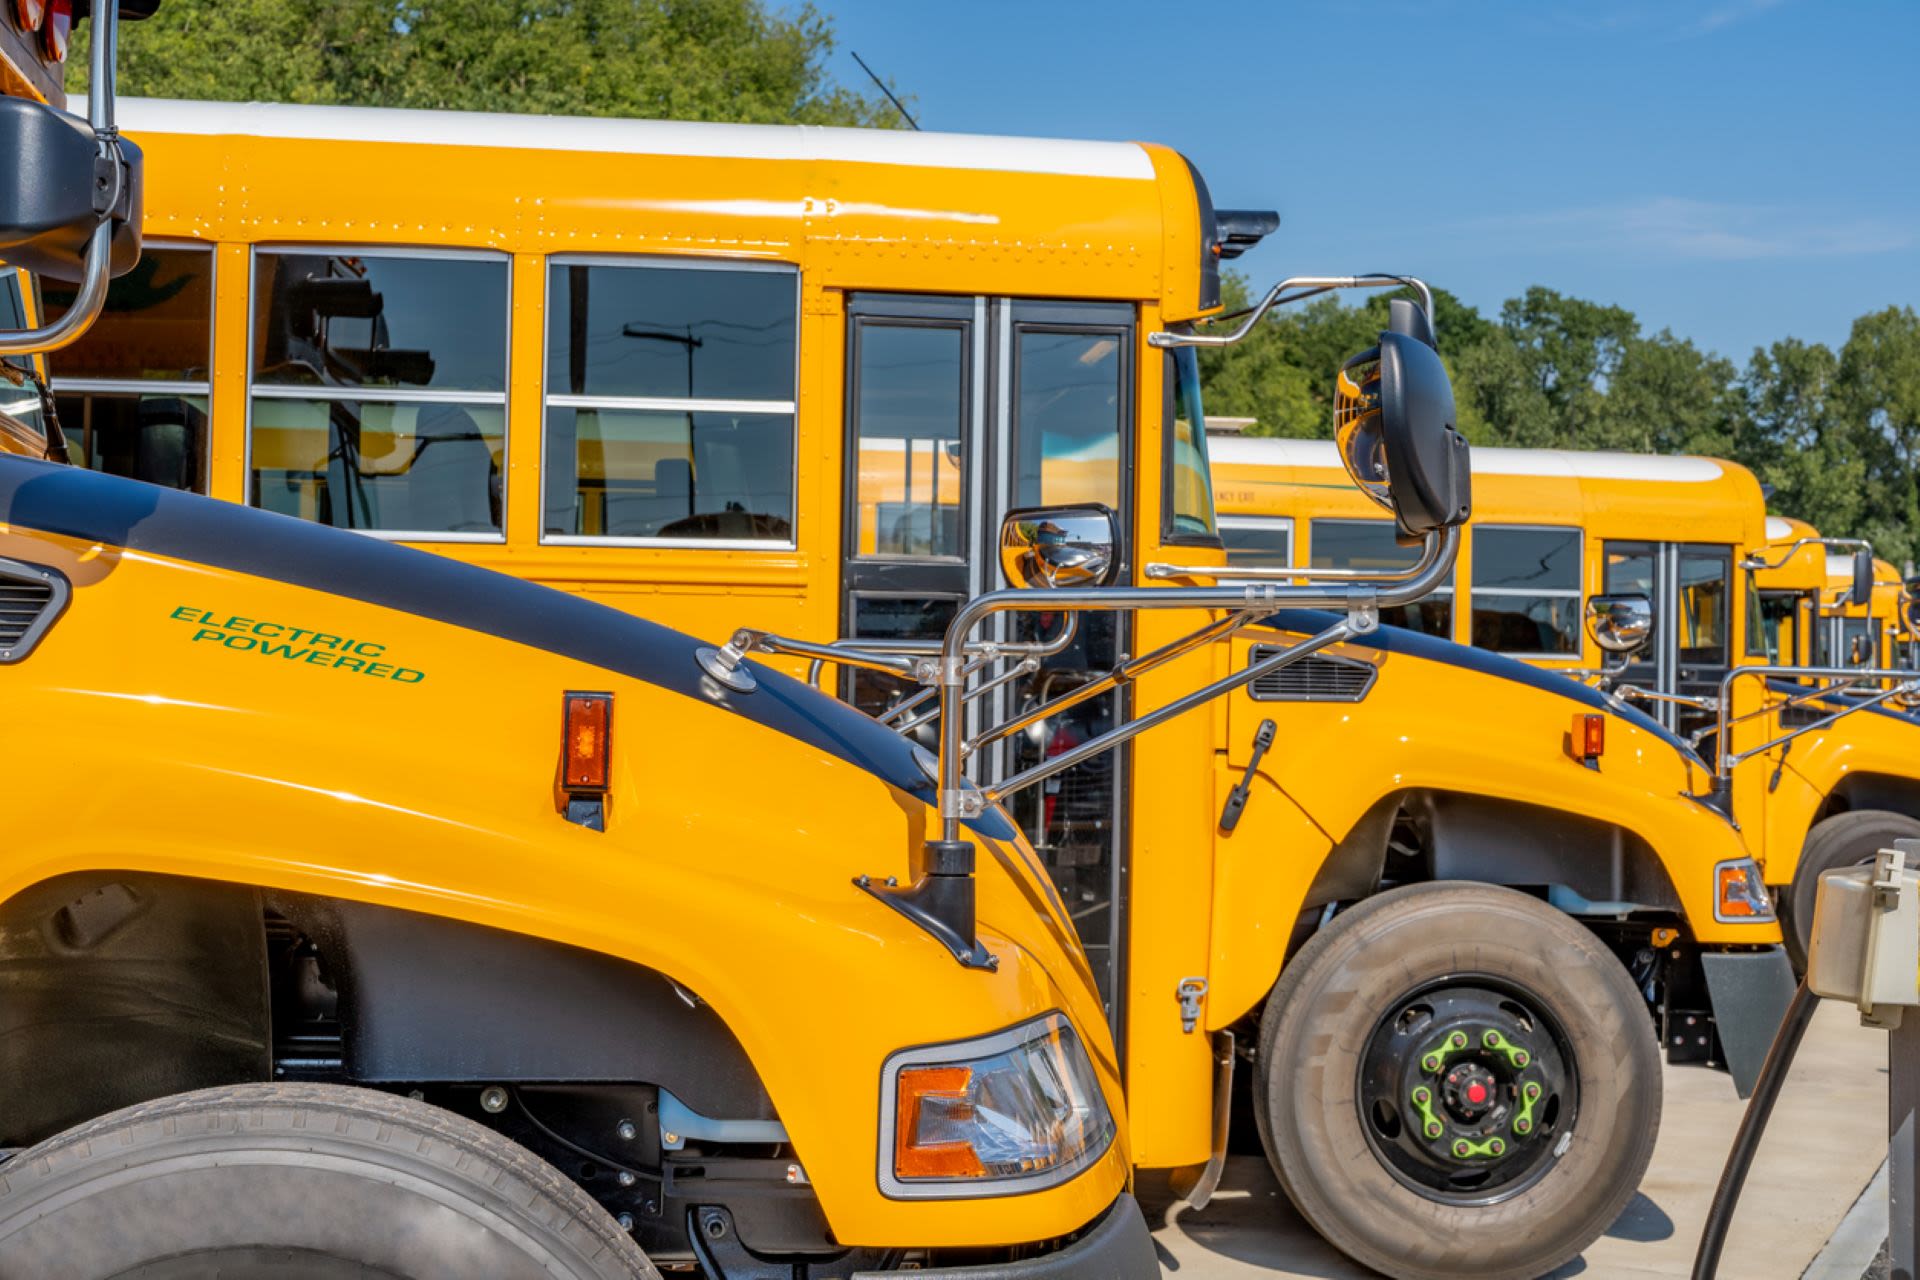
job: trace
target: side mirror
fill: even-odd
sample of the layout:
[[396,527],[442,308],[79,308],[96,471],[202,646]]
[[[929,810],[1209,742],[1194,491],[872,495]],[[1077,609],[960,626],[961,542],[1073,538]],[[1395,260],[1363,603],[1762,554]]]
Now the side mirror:
[[1874,580],[1875,567],[1873,553],[1869,548],[1861,547],[1853,553],[1851,590],[1848,601],[1849,605],[1864,606],[1870,605]]
[[1920,577],[1912,577],[1904,581],[1901,599],[1901,609],[1908,629],[1920,634]]
[[116,141],[124,164],[116,166],[102,160],[92,128],[80,118],[22,97],[0,97],[0,155],[10,156],[10,170],[27,178],[0,186],[0,260],[58,281],[81,281],[88,241],[104,217],[115,219],[110,274],[117,276],[133,267],[140,253],[141,155],[139,148],[123,138]]
[[1000,543],[1001,567],[1009,584],[1018,587],[1094,587],[1108,585],[1117,568],[1118,533],[1115,512],[1101,505],[1028,508],[1008,512],[1003,522]]
[[1469,445],[1456,429],[1456,411],[1448,373],[1434,346],[1431,326],[1424,312],[1410,303],[1396,299],[1390,306],[1390,328],[1379,335],[1379,345],[1352,358],[1339,372],[1336,387],[1336,445],[1353,483],[1394,514],[1400,535],[1410,540],[1466,522],[1471,512]]
[[1848,665],[1865,667],[1873,665],[1875,654],[1874,638],[1869,635],[1857,634],[1850,638],[1848,657]]
[[1596,596],[1590,599],[1587,610],[1587,623],[1589,632],[1600,647],[1609,653],[1626,654],[1643,647],[1651,637],[1654,623],[1652,608],[1648,598],[1641,595],[1618,595],[1614,596]]

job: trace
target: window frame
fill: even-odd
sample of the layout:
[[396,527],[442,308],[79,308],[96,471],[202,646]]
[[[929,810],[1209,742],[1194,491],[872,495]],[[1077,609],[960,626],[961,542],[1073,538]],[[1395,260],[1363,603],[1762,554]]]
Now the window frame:
[[[803,276],[799,264],[782,260],[587,252],[548,254],[541,259],[542,281],[540,390],[536,480],[538,491],[538,545],[547,546],[742,551],[798,551],[800,534],[800,488],[801,426],[799,417]],[[572,266],[709,271],[740,271],[791,275],[793,288],[793,397],[785,401],[688,397],[659,397],[550,394],[552,269]],[[783,414],[789,419],[792,444],[788,485],[793,504],[791,537],[785,539],[749,538],[707,538],[562,534],[548,532],[547,505],[548,465],[547,430],[549,409],[558,408],[645,412]]]
[[[318,402],[445,404],[496,406],[502,411],[501,528],[495,533],[377,529],[326,526],[386,541],[418,543],[503,545],[507,540],[511,495],[513,344],[515,254],[506,251],[438,246],[356,245],[351,241],[273,242],[248,244],[244,440],[242,472],[247,491],[244,502],[261,510],[253,501],[254,407],[257,399]],[[425,260],[502,262],[506,267],[505,308],[502,318],[502,387],[499,392],[422,388],[341,388],[255,384],[255,368],[259,257],[263,254],[316,254]]]
[[[1304,573],[1311,579],[1314,567],[1313,559],[1316,528],[1323,525],[1361,525],[1378,526],[1391,532],[1395,526],[1392,518],[1382,518],[1346,516],[1311,516],[1306,518],[1307,538],[1303,560],[1297,529],[1295,534],[1294,555]],[[1423,597],[1398,608],[1408,610],[1429,600],[1444,597],[1448,610],[1446,631],[1442,634],[1418,633],[1455,643],[1461,620],[1457,564],[1449,570],[1446,581]],[[1409,566],[1419,558],[1417,549]],[[1320,566],[1337,570],[1341,566]]]
[[[212,489],[211,459],[214,450],[212,402],[216,371],[217,349],[216,341],[220,309],[220,246],[218,242],[174,237],[144,238],[141,245],[142,257],[149,251],[182,251],[203,252],[208,260],[210,300],[208,311],[206,378],[204,382],[177,379],[155,380],[132,378],[63,378],[56,375],[57,353],[46,359],[49,388],[56,397],[63,394],[82,396],[124,396],[150,393],[157,396],[196,397],[207,401],[207,431],[198,486],[193,492],[207,495]],[[88,456],[89,432],[84,421],[72,430],[63,422],[61,427],[70,449],[78,444],[80,453]],[[35,297],[36,312],[42,310],[42,300]],[[250,421],[247,440],[250,449]]]
[[[1200,379],[1194,348],[1167,349],[1162,365],[1162,374],[1161,525],[1160,543],[1164,546],[1195,547],[1224,551],[1223,520],[1213,493],[1213,463],[1205,419],[1204,386],[1195,387],[1201,410],[1196,447],[1204,464],[1208,509],[1213,522],[1213,532],[1184,531],[1176,529],[1176,441],[1174,427],[1179,412],[1176,364],[1183,350],[1195,359],[1194,378]],[[1289,533],[1289,557],[1295,543]]]
[[[1475,597],[1484,594],[1492,597],[1573,599],[1578,606],[1577,613],[1584,614],[1586,595],[1586,534],[1583,526],[1523,523],[1477,524],[1471,525],[1474,542],[1470,554],[1466,617],[1471,641],[1473,608]],[[1478,540],[1487,531],[1508,532],[1572,533],[1576,539],[1575,580],[1572,588],[1542,588],[1536,589],[1480,587],[1473,581],[1479,563]],[[1578,665],[1583,661],[1586,639],[1583,629],[1576,623],[1573,653],[1555,653],[1533,650],[1483,649],[1527,661],[1556,662]]]
[[[975,359],[972,311],[963,318],[959,315],[874,313],[852,310],[846,315],[845,430],[844,444],[849,462],[853,463],[850,478],[843,482],[844,558],[848,563],[951,566],[967,564],[975,480],[969,461],[978,445],[974,429],[976,388],[972,376]],[[922,556],[880,553],[866,554],[859,550],[862,496],[859,490],[857,461],[862,447],[860,392],[861,356],[868,327],[945,330],[959,334],[961,366],[961,406],[960,425],[963,460],[960,478],[960,553]]]

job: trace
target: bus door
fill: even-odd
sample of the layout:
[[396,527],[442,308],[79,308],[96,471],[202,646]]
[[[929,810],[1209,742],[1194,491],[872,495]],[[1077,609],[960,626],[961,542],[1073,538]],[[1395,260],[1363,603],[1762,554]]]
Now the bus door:
[[1605,543],[1604,594],[1643,594],[1653,603],[1654,631],[1650,644],[1633,654],[1617,681],[1668,696],[1652,702],[1646,709],[1665,725],[1686,736],[1712,724],[1713,713],[1668,698],[1715,698],[1731,662],[1730,641],[1732,550],[1724,545],[1610,541]]
[[[868,640],[937,640],[966,597],[1001,587],[997,541],[1002,516],[1011,508],[1101,502],[1130,529],[1134,316],[1131,305],[865,293],[848,297],[846,497],[841,634]],[[1110,1008],[1118,985],[1125,874],[1121,795],[1127,752],[1109,752],[1010,798],[1010,806],[1047,866],[1076,925]],[[968,737],[1104,673],[1118,661],[1125,637],[1117,614],[1082,614],[1074,640],[1030,674],[968,703]],[[967,762],[974,779],[993,782],[1068,750],[1116,724],[1125,707],[1117,693],[1073,707],[1060,716],[986,746]],[[842,676],[842,696],[878,715],[918,688],[880,673],[852,670]],[[999,616],[987,639],[1042,639],[1060,635],[1064,617],[1041,613]],[[915,734],[931,748],[931,721]],[[1123,551],[1122,581],[1131,570],[1129,549]]]

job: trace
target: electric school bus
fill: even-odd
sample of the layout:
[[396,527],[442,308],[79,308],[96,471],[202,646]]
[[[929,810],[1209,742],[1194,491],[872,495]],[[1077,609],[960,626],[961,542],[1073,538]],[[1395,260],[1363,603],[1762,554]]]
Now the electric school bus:
[[[1536,1276],[1574,1255],[1617,1217],[1650,1158],[1660,1105],[1658,1015],[1706,1055],[1713,1013],[1734,1063],[1756,1067],[1777,1010],[1737,997],[1780,965],[1777,927],[1736,831],[1697,799],[1711,772],[1651,719],[1563,681],[1381,627],[1448,577],[1466,486],[1421,288],[1395,277],[1314,277],[1282,284],[1261,309],[1336,287],[1406,288],[1387,334],[1348,371],[1349,463],[1414,544],[1405,561],[1346,579],[1224,581],[1194,347],[1249,333],[1193,323],[1219,310],[1217,265],[1276,228],[1274,214],[1218,209],[1185,159],[1160,146],[289,107],[128,102],[123,122],[150,158],[148,232],[138,285],[121,289],[90,336],[53,361],[54,400],[85,465],[209,493],[511,573],[685,628],[710,643],[702,672],[735,708],[763,707],[767,665],[813,676],[924,752],[941,798],[911,864],[839,868],[868,877],[858,892],[923,925],[956,972],[980,975],[978,944],[953,899],[969,872],[1044,875],[1032,908],[1079,937],[1120,1050],[1133,1162],[1204,1204],[1223,1166],[1235,1068],[1248,1062],[1269,1153],[1295,1203],[1342,1250],[1398,1277]],[[978,824],[1003,810],[1027,838],[990,854]],[[1484,726],[1433,715],[1434,699],[1486,712]],[[760,777],[745,755],[727,780]]]
[[[931,1277],[1152,1277],[1158,1269],[1130,1181],[1119,1068],[1090,969],[1030,849],[1002,808],[982,804],[956,829],[977,860],[965,878],[921,847],[943,824],[915,748],[842,703],[750,662],[723,673],[698,641],[591,602],[353,533],[45,460],[63,451],[33,364],[10,363],[0,471],[0,671],[10,732],[43,754],[46,777],[13,795],[0,828],[0,1271],[34,1277],[291,1273],[466,1278],[656,1276],[654,1262],[717,1277],[841,1277],[911,1269]],[[100,304],[113,269],[139,293],[140,153],[115,135],[111,83],[116,8],[97,6],[91,122],[63,114],[43,32],[2,29],[0,250],[10,268],[77,284],[65,315],[44,322],[32,292],[9,294],[20,328],[0,336],[10,360],[72,342]],[[937,899],[972,951],[966,968],[891,888],[896,883]],[[332,314],[366,305],[317,280],[300,304]]]
[[[1487,448],[1474,451],[1477,509],[1464,537],[1458,579],[1415,626],[1604,687],[1637,703],[1710,757],[1717,803],[1735,816],[1780,906],[1796,966],[1803,962],[1818,878],[1827,869],[1864,862],[1896,837],[1920,836],[1920,726],[1911,713],[1915,672],[1897,657],[1891,637],[1905,597],[1896,575],[1859,539],[1825,539],[1805,523],[1766,514],[1760,485],[1747,468],[1714,458]],[[1217,442],[1216,488],[1234,560],[1246,565],[1397,562],[1387,527],[1330,485],[1339,466],[1323,444],[1237,438]]]

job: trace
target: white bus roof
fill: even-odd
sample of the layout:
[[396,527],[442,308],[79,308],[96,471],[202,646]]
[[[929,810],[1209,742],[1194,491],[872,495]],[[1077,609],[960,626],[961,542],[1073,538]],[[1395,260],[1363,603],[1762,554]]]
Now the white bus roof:
[[[1156,176],[1147,150],[1139,144],[814,126],[750,125],[352,107],[120,98],[116,100],[117,125],[125,132],[448,145],[518,149],[740,159],[857,162],[1075,176],[1151,180]],[[85,115],[86,101],[81,96],[68,109]]]
[[[1725,466],[1715,459],[1691,456],[1669,456],[1612,452],[1474,446],[1471,453],[1473,474],[1691,483],[1716,481],[1725,474]],[[1228,436],[1215,436],[1208,439],[1211,460],[1235,465],[1337,468],[1342,464],[1331,441]]]

